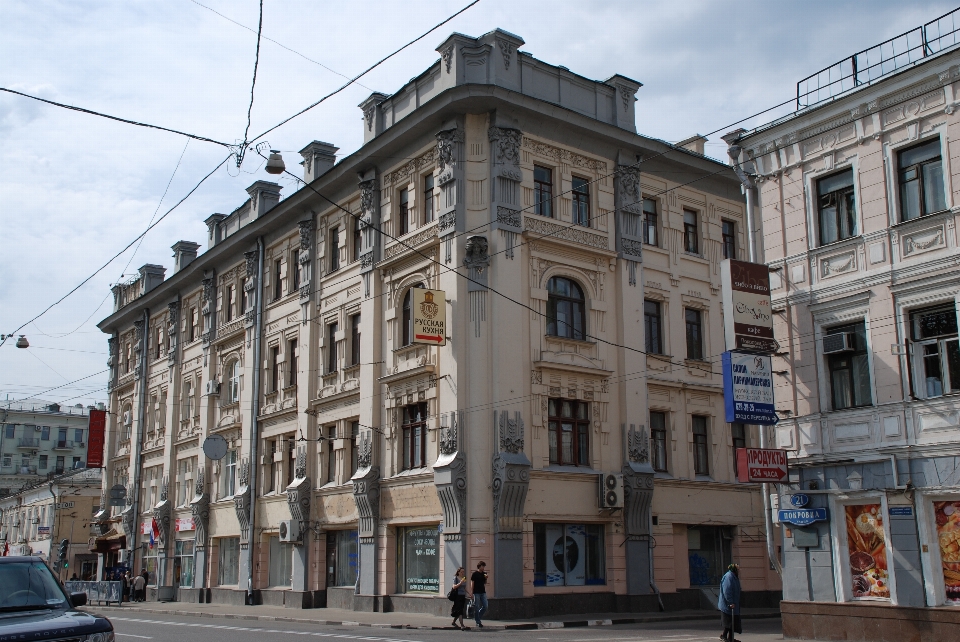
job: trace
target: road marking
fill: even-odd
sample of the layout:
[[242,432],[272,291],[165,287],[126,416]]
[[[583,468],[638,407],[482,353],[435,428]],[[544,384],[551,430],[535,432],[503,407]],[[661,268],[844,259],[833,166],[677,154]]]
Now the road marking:
[[121,636],[138,638],[143,639],[153,639],[152,637],[148,636],[137,635],[124,633],[115,633],[116,635]]
[[[174,622],[133,618],[110,617],[111,621],[130,622],[136,623],[175,626],[243,631],[261,633],[274,631],[261,628],[219,625],[200,623]],[[416,640],[341,634],[326,633],[306,631],[275,631],[279,633],[354,640],[359,640],[367,642],[421,642]]]

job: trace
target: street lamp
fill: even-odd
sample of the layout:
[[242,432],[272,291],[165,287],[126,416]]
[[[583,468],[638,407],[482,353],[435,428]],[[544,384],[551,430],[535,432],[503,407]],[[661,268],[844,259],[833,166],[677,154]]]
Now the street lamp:
[[[25,349],[29,347],[29,343],[25,335],[20,335],[15,344],[17,348]],[[13,337],[13,334],[8,334],[4,335],[0,334],[0,341],[5,341]]]
[[271,152],[265,167],[265,171],[270,174],[282,174],[285,170],[285,165],[279,150],[269,150]]

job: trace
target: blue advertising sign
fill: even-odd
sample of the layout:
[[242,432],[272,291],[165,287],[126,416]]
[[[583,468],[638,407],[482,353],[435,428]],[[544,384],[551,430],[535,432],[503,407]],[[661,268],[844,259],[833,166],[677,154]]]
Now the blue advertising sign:
[[891,506],[889,509],[889,514],[892,516],[913,516],[913,510],[911,506]]
[[737,422],[759,425],[772,425],[778,422],[774,402],[771,358],[767,356],[727,351],[722,354],[722,363],[725,415],[726,421],[730,423]]
[[823,508],[804,509],[790,509],[784,510],[782,509],[778,511],[778,520],[782,523],[789,523],[798,526],[806,526],[818,521],[827,521],[827,509]]
[[805,506],[809,503],[809,496],[801,493],[797,493],[792,495],[790,499],[791,505],[796,508],[801,508]]

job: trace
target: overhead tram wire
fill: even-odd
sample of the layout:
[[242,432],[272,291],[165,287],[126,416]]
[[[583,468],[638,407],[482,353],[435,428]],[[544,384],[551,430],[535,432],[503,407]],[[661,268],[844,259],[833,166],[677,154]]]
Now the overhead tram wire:
[[249,132],[251,124],[251,119],[252,109],[254,102],[254,92],[256,83],[259,60],[260,47],[263,21],[263,0],[259,1],[259,19],[252,81],[250,91],[250,100],[247,112],[247,121],[243,141],[240,145],[237,154],[237,165],[239,168],[242,163],[247,149]]
[[42,392],[21,399],[5,401],[0,401],[0,408],[5,404],[14,403],[18,403],[32,399],[38,399],[47,393],[67,387],[84,380],[107,373],[110,369],[105,369],[105,370],[80,378],[59,386],[47,389]]

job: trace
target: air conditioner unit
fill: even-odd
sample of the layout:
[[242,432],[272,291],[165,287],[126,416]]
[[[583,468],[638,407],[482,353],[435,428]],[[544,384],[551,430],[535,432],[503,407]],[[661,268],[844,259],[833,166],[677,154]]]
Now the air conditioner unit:
[[598,475],[599,489],[598,506],[603,509],[618,508],[622,508],[624,504],[623,491],[623,475],[612,473],[602,473]]
[[220,384],[219,380],[215,379],[211,379],[206,382],[206,395],[218,395],[220,392]]
[[42,427],[38,425],[36,426],[35,427],[35,431],[40,432],[42,431]]
[[824,336],[822,340],[823,354],[831,354],[853,351],[855,347],[854,333],[850,332],[844,332]]
[[298,542],[301,540],[300,528],[299,527],[299,520],[284,520],[280,522],[279,529],[279,538],[281,542],[289,543]]

